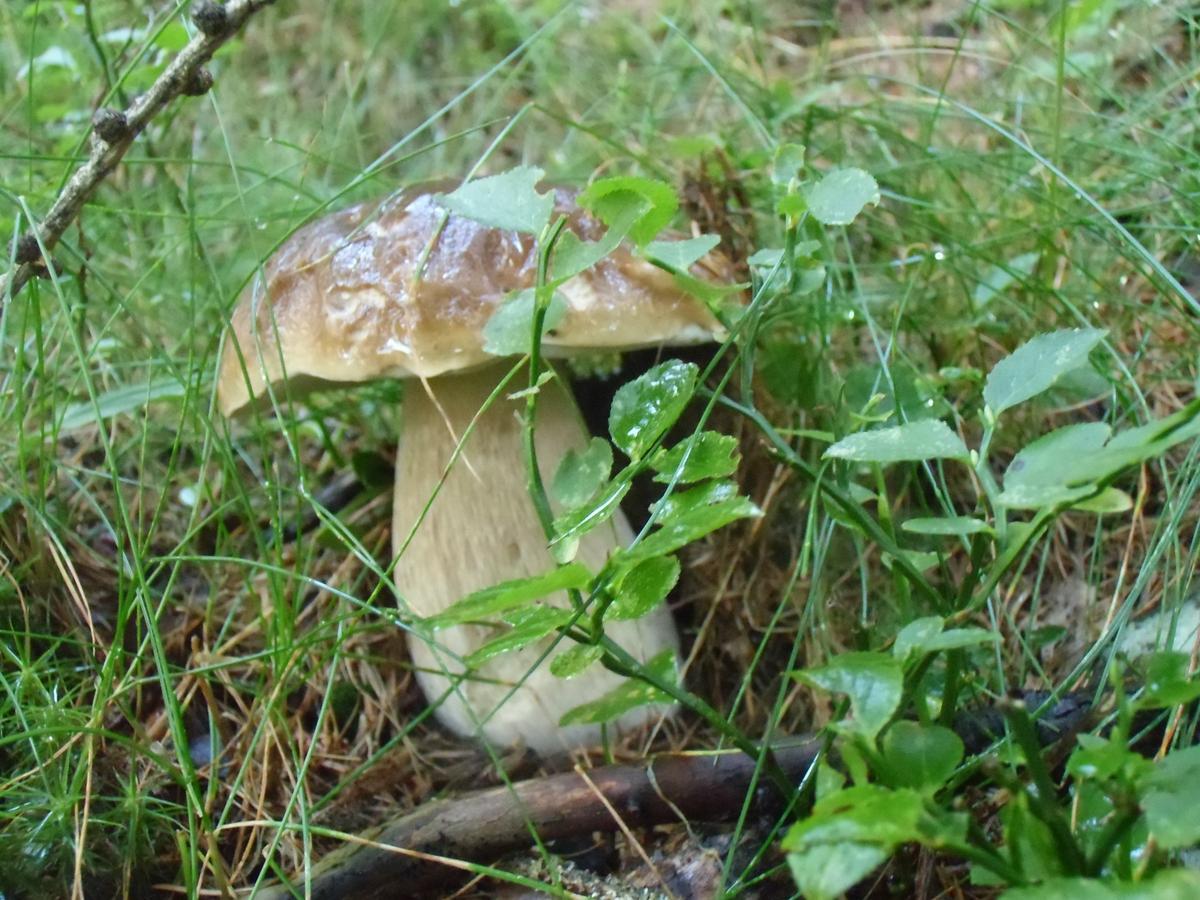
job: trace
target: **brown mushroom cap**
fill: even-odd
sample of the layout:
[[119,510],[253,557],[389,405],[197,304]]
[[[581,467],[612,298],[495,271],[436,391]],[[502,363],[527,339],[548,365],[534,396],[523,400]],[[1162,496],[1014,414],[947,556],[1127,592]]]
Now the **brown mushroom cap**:
[[[433,376],[477,366],[494,358],[483,350],[483,326],[512,292],[534,286],[537,264],[535,240],[529,235],[503,231],[451,214],[439,232],[445,213],[436,198],[453,184],[417,186],[384,201],[360,204],[313,222],[291,235],[238,301],[219,365],[218,398],[221,411],[230,415],[263,393],[267,384],[301,376],[330,381],[361,381],[383,376]],[[721,326],[704,304],[682,291],[668,273],[639,258],[623,246],[558,289],[567,302],[566,314],[542,340],[548,356],[578,349],[606,350],[707,342],[722,333]],[[568,227],[583,240],[597,240],[605,228],[575,205],[575,191],[555,188],[556,212],[568,216]],[[700,267],[719,273],[720,264],[715,257]]]

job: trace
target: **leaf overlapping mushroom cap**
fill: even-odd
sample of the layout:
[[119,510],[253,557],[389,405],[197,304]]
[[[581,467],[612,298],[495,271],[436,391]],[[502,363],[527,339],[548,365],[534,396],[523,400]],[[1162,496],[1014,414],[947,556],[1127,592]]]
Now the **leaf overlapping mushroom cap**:
[[[358,381],[384,376],[433,376],[477,366],[493,358],[484,348],[483,327],[512,293],[535,285],[538,253],[532,236],[491,228],[444,210],[437,201],[450,184],[414,187],[384,201],[360,204],[313,222],[288,238],[246,290],[232,316],[231,331],[219,365],[218,394],[222,412],[233,413],[264,392],[266,384],[303,376],[330,381]],[[543,337],[543,351],[552,356],[578,349],[618,349],[707,342],[723,331],[705,305],[678,288],[671,274],[638,257],[622,246],[559,288],[566,310]],[[567,216],[567,227],[583,240],[599,240],[605,227],[575,206],[573,190],[555,189],[555,212]],[[694,267],[697,274],[725,275],[720,258],[711,254]]]

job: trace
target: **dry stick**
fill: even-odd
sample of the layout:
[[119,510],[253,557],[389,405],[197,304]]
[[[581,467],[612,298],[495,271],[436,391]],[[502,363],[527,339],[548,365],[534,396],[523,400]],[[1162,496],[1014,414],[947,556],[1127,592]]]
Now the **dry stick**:
[[[545,841],[615,830],[614,809],[628,827],[645,827],[678,821],[680,816],[710,821],[727,820],[738,814],[757,770],[756,760],[741,752],[730,753],[660,756],[644,765],[608,766],[591,770],[586,778],[575,772],[530,780],[429,803],[387,824],[367,843],[347,845],[331,854],[314,869],[310,885],[272,885],[257,895],[264,900],[281,900],[298,895],[323,900],[346,897],[365,898],[416,897],[441,894],[444,888],[462,881],[463,870],[429,859],[429,854],[485,864],[532,845],[531,828]],[[798,784],[821,748],[817,740],[775,747],[775,759],[792,782]],[[772,791],[765,798],[778,802],[778,794]]]
[[101,107],[93,117],[93,139],[88,160],[71,177],[40,224],[31,224],[32,228],[18,239],[14,252],[15,267],[3,276],[4,289],[0,293],[0,312],[9,298],[14,298],[28,281],[46,271],[51,251],[105,178],[116,168],[136,138],[171,101],[183,94],[194,96],[203,95],[212,85],[212,76],[203,67],[220,47],[236,34],[251,15],[276,0],[232,0],[224,6],[208,0],[198,0],[192,4],[191,13],[199,33],[181,50],[145,93],[136,98],[126,111]]

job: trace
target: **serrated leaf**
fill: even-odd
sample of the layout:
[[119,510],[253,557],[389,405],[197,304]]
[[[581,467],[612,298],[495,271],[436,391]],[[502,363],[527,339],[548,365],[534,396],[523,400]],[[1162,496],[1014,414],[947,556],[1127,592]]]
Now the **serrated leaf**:
[[621,501],[630,489],[631,483],[628,476],[620,473],[616,479],[605,484],[597,497],[567,512],[555,519],[554,526],[556,536],[551,546],[556,546],[569,541],[576,541],[590,531],[606,522],[619,510]]
[[1024,344],[1007,357],[998,362],[988,374],[983,393],[985,403],[993,414],[997,415],[1048,390],[1063,375],[1086,364],[1090,353],[1107,335],[1106,330],[1086,328],[1062,330],[1037,336]]
[[550,664],[550,671],[557,678],[568,679],[578,676],[603,656],[603,649],[597,645],[587,644],[577,644],[568,648],[553,658]]
[[844,694],[850,699],[852,719],[842,725],[848,730],[872,740],[887,723],[898,708],[903,692],[903,673],[899,662],[887,655],[875,652],[850,652],[841,654],[823,666],[791,673],[793,677],[809,685],[833,693]]
[[590,583],[591,575],[587,568],[578,563],[572,563],[536,576],[508,581],[487,589],[475,592],[458,601],[443,612],[424,621],[434,630],[468,622],[486,620],[521,607],[562,590],[583,589]]
[[[671,697],[641,680],[627,679],[598,699],[571,709],[560,718],[560,725],[565,727],[576,724],[598,724],[614,720],[631,710],[646,705],[669,702]],[[661,680],[674,683],[677,679],[675,651],[665,650],[648,662],[645,668]]]
[[646,257],[675,270],[686,271],[696,262],[705,256],[719,244],[720,238],[715,235],[701,235],[695,238],[679,241],[652,241],[646,245],[644,252]]
[[[493,313],[483,328],[484,352],[499,356],[519,355],[530,352],[536,301],[535,290],[527,289],[519,292],[511,299],[499,306]],[[542,334],[556,327],[567,313],[569,305],[563,296],[556,292],[551,296],[542,325]]]
[[633,567],[620,577],[613,588],[614,600],[605,614],[605,619],[624,620],[640,618],[661,604],[678,581],[681,568],[677,559],[672,556],[661,556],[647,559]]
[[901,526],[902,530],[912,533],[936,536],[964,536],[991,531],[990,526],[982,520],[970,517],[955,516],[945,517],[915,518],[904,521]]
[[565,509],[574,509],[590,501],[610,478],[613,461],[611,445],[602,438],[594,437],[583,452],[571,449],[565,453],[553,477],[551,491],[558,501]]
[[649,208],[649,204],[642,201],[616,213],[606,232],[599,240],[592,242],[582,240],[569,230],[564,230],[555,245],[552,262],[553,284],[558,285],[590,268],[617,248],[633,226]]
[[671,360],[654,367],[641,376],[618,389],[612,402],[609,420],[609,429],[614,443],[633,460],[639,460],[675,422],[686,407],[695,388],[699,369],[694,364]]
[[724,478],[734,473],[740,460],[737,438],[710,431],[706,431],[680,442],[668,450],[659,451],[650,461],[650,465],[657,472],[653,480],[666,484],[677,478],[679,483],[692,483],[712,478]]
[[651,505],[651,511],[661,521],[668,521],[692,510],[705,506],[710,506],[732,500],[739,496],[740,490],[736,483],[726,480],[711,481],[686,490],[676,490]]
[[867,204],[877,205],[881,198],[878,184],[870,174],[858,168],[846,168],[830,171],[819,182],[805,190],[805,198],[810,211],[815,219],[825,225],[850,225]]
[[905,461],[920,461],[942,458],[965,459],[970,455],[960,437],[939,419],[929,419],[907,423],[897,426],[852,434],[840,440],[826,450],[823,456],[861,462],[890,463]]
[[476,668],[491,658],[520,649],[539,640],[570,620],[571,614],[568,610],[544,606],[537,606],[519,611],[525,615],[513,617],[512,627],[488,641],[464,660],[468,667]]
[[762,511],[746,497],[738,496],[732,499],[708,505],[698,506],[664,520],[656,531],[624,553],[621,560],[626,564],[634,564],[649,558],[671,554],[690,543],[737,520],[760,516]]
[[630,176],[618,176],[598,180],[587,187],[577,198],[578,205],[589,210],[610,226],[627,212],[632,205],[640,205],[645,207],[627,235],[641,248],[652,241],[671,220],[678,208],[678,199],[673,188],[664,182],[652,179]]
[[538,235],[546,227],[553,212],[555,200],[553,192],[537,193],[536,186],[545,175],[542,169],[530,166],[521,166],[503,173],[474,180],[439,198],[439,204],[448,210],[490,227]]

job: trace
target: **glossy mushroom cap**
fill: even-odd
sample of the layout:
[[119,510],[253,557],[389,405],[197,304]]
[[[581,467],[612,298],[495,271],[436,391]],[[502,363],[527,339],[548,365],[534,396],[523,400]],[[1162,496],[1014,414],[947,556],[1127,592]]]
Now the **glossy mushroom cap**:
[[[511,292],[534,286],[538,261],[532,236],[494,229],[444,211],[436,199],[453,184],[417,186],[384,201],[361,204],[325,217],[299,230],[285,242],[239,300],[219,364],[218,398],[221,411],[230,415],[263,393],[267,384],[301,376],[330,381],[359,381],[386,376],[433,376],[474,367],[493,359],[483,348],[483,327]],[[621,247],[559,289],[568,306],[565,316],[543,338],[543,351],[552,357],[573,350],[608,350],[708,342],[724,332],[705,304],[682,292],[670,275]],[[574,191],[556,188],[556,212],[568,216],[568,226],[580,239],[597,240],[605,229],[575,205]],[[697,264],[697,273],[723,274],[727,266],[714,254]]]

